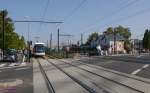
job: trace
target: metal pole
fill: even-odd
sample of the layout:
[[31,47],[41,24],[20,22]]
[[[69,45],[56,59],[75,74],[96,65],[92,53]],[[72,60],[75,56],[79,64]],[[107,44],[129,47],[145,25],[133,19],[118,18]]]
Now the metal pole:
[[29,27],[30,29],[30,25],[28,21],[28,41],[30,40],[29,31],[30,33],[29,29],[30,31]]
[[140,54],[140,39],[139,41],[139,56]]
[[59,34],[60,36],[59,31],[59,27],[58,30],[58,53],[59,51]]
[[4,13],[6,12],[2,11],[2,18],[3,22],[2,25],[3,37],[3,57],[2,57],[4,61],[4,57],[5,45],[5,17]]
[[50,35],[50,50],[52,47],[52,32]]
[[47,41],[47,49],[48,47],[48,39]]
[[81,46],[83,43],[83,34],[81,34]]
[[28,21],[28,60],[30,63],[30,58],[31,54],[29,53],[31,53],[30,46],[30,35],[29,37],[30,31],[30,23]]
[[116,39],[115,28],[113,32],[114,34],[114,55],[116,52]]
[[70,41],[70,45],[72,45],[71,39]]

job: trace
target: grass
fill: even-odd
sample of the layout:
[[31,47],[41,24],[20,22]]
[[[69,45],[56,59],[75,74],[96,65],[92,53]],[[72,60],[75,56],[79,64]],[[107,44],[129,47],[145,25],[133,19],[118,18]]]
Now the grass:
[[59,51],[61,52],[51,52],[46,54],[52,58],[53,57],[59,58],[57,59],[68,58],[73,58],[74,57],[74,53],[68,53],[64,51]]

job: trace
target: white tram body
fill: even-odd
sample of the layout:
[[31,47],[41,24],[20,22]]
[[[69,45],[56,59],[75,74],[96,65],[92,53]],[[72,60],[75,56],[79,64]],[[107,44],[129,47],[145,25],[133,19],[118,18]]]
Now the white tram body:
[[34,56],[45,56],[45,43],[42,43],[38,42],[34,44],[33,52]]

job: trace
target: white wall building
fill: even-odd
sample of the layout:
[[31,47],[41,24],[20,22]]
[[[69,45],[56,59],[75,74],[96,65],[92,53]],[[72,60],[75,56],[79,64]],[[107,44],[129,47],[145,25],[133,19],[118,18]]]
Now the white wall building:
[[106,51],[110,54],[113,54],[115,50],[116,53],[124,53],[125,52],[124,45],[124,38],[122,36],[118,35],[115,36],[116,40],[115,38],[115,47],[114,44],[114,35],[107,35],[103,34],[101,35],[100,35],[98,39],[94,44],[98,45],[96,46],[100,45],[102,50]]

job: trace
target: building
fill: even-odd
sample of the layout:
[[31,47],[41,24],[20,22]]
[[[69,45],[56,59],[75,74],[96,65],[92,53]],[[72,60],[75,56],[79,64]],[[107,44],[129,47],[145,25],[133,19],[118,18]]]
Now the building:
[[136,39],[131,39],[130,41],[133,45],[133,50],[132,48],[133,53],[136,53],[140,50],[144,50],[143,45],[143,44],[142,40]]
[[110,35],[102,34],[101,36],[100,34],[96,42],[92,42],[91,45],[92,46],[100,46],[101,48],[101,50],[106,51],[107,51],[108,54],[121,53],[125,53],[124,44],[124,38],[118,34],[117,35],[116,34],[114,38],[114,35]]

